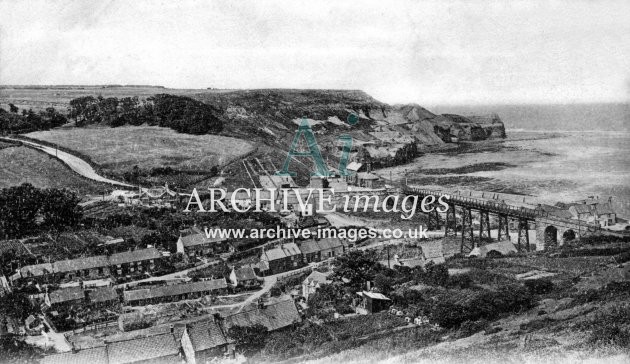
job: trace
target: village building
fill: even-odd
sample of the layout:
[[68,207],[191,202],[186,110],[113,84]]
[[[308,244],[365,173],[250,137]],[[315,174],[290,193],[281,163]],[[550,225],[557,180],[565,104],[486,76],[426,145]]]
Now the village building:
[[593,210],[594,220],[602,227],[606,227],[614,225],[617,223],[617,219],[615,211],[612,208],[609,203],[603,203],[605,204],[600,204],[596,206]]
[[310,275],[306,277],[302,284],[302,295],[307,302],[310,295],[314,293],[324,284],[329,284],[333,281],[328,280],[328,274],[316,271],[313,271]]
[[112,254],[111,256],[96,256],[59,261],[52,263],[44,263],[22,267],[16,274],[10,277],[12,283],[21,280],[31,280],[39,283],[62,280],[76,280],[95,281],[100,278],[104,278],[113,275],[129,275],[149,271],[153,271],[156,267],[156,262],[163,256],[156,248],[150,248]]
[[234,287],[251,288],[260,286],[260,282],[254,271],[253,267],[241,267],[239,268],[233,267],[231,272],[229,276],[230,282]]
[[224,277],[220,279],[208,280],[196,282],[170,285],[141,289],[124,291],[123,296],[126,304],[134,306],[152,304],[163,302],[173,302],[188,299],[194,299],[213,294],[217,294],[225,292],[227,288],[227,283]]
[[317,241],[320,248],[320,255],[322,259],[333,258],[342,255],[344,252],[344,246],[340,239],[334,238],[324,238]]
[[573,219],[578,219],[586,222],[599,224],[602,227],[606,227],[614,225],[617,223],[617,217],[612,205],[612,197],[603,198],[593,196],[589,196],[588,198],[574,202],[568,205],[568,209],[571,214]]
[[329,258],[333,258],[341,255],[346,251],[346,247],[340,239],[336,238],[324,238],[319,240],[309,240],[300,244],[300,249],[302,252],[303,258],[305,263],[318,262]]
[[49,308],[60,312],[64,312],[84,306],[86,302],[86,296],[84,290],[80,287],[71,287],[48,292],[45,297],[45,303]]
[[357,177],[358,173],[366,171],[366,166],[362,163],[358,163],[360,162],[353,161],[346,166],[346,171],[350,173],[344,177],[344,179],[347,183],[356,185],[358,184]]
[[363,187],[371,189],[376,188],[376,184],[379,179],[379,177],[371,173],[367,172],[361,172],[357,174],[357,184],[359,187]]
[[106,345],[82,350],[76,350],[45,356],[40,360],[40,364],[109,364]]
[[222,238],[218,237],[214,238],[208,238],[204,232],[200,232],[184,236],[180,236],[176,244],[177,248],[177,252],[183,254],[185,258],[202,257],[230,252],[233,249],[226,238]]
[[227,316],[223,319],[224,331],[227,333],[229,329],[234,326],[252,326],[258,324],[265,326],[270,331],[279,330],[290,326],[301,321],[301,317],[292,298],[271,304],[259,304],[254,308]]
[[267,274],[277,274],[298,268],[303,265],[303,261],[302,254],[298,246],[294,243],[287,243],[285,244],[280,244],[279,246],[269,250],[263,251],[260,258],[261,263],[261,271],[263,271]]
[[112,267],[114,274],[120,276],[125,275],[136,274],[142,272],[149,272],[155,270],[157,261],[162,258],[162,254],[155,248],[149,248],[145,249],[141,249],[133,251],[112,254],[109,258],[109,262]]
[[309,240],[299,244],[299,248],[302,253],[303,257],[305,263],[317,262],[321,261],[321,252],[322,248],[321,248],[316,240]]
[[355,312],[362,315],[371,314],[377,313],[388,309],[391,304],[391,300],[381,293],[363,291],[361,292],[357,292],[358,298],[359,299],[355,299]]
[[577,219],[586,222],[592,221],[592,219],[591,210],[589,206],[584,204],[576,204],[569,207],[569,211],[571,214],[573,219]]
[[57,261],[52,264],[54,273],[57,278],[61,280],[72,280],[76,278],[91,279],[108,276],[110,275],[109,266],[109,261],[107,256],[96,256],[67,260]]
[[187,364],[200,364],[209,362],[212,358],[220,356],[226,353],[228,349],[228,339],[217,319],[199,321],[186,325],[181,340],[181,346],[185,356]]
[[36,282],[45,282],[52,278],[53,270],[52,264],[48,263],[43,263],[41,264],[31,265],[23,267],[19,269],[19,275],[13,276],[10,279],[14,282],[20,279],[32,280]]
[[119,296],[115,289],[111,287],[101,287],[96,289],[87,291],[88,300],[90,305],[97,308],[106,307],[119,304],[120,302]]
[[109,364],[128,364],[139,363],[164,364],[180,363],[182,360],[180,353],[180,348],[172,332],[158,335],[114,342],[107,344],[107,355]]

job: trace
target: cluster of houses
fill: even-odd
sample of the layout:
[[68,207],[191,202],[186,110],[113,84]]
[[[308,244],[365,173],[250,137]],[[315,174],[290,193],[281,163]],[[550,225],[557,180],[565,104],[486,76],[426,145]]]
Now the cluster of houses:
[[614,225],[617,223],[617,217],[615,212],[612,207],[612,197],[602,198],[592,196],[585,199],[573,202],[567,206],[572,218],[580,220],[585,222],[598,224],[602,227],[606,227]]
[[213,294],[217,294],[226,293],[228,286],[225,278],[206,280],[201,281],[159,286],[147,288],[131,290],[127,290],[123,292],[124,301],[127,305],[136,306],[140,306],[165,302],[175,302],[187,299],[194,299]]
[[119,341],[107,342],[102,346],[54,354],[46,356],[41,360],[42,364],[88,363],[97,364],[165,363],[205,363],[211,360],[234,352],[235,340],[228,335],[230,327],[239,326],[252,326],[256,324],[260,324],[266,327],[268,331],[284,330],[301,321],[301,317],[293,300],[289,299],[269,304],[259,302],[257,306],[244,311],[226,316],[216,315],[210,318],[172,325],[161,332],[154,333],[150,336],[138,337]]
[[196,226],[194,226],[188,229],[180,231],[180,236],[176,244],[176,252],[183,254],[185,260],[189,261],[193,260],[197,257],[203,257],[213,255],[219,255],[229,253],[233,253],[235,249],[228,239],[220,237],[213,238],[209,238],[203,230]]
[[341,255],[353,247],[353,244],[344,240],[336,238],[325,238],[318,240],[307,240],[298,244],[294,243],[281,243],[277,246],[267,250],[263,250],[260,257],[260,263],[258,266],[262,274],[267,275],[276,274],[299,268],[309,263],[318,262]]
[[85,280],[103,278],[111,276],[119,276],[136,275],[141,273],[154,271],[156,268],[156,263],[162,258],[162,254],[155,248],[148,248],[105,255],[95,256],[25,266],[19,269],[15,274],[10,277],[12,283],[27,281],[34,281],[40,283],[45,283],[63,281],[70,281],[80,279]]

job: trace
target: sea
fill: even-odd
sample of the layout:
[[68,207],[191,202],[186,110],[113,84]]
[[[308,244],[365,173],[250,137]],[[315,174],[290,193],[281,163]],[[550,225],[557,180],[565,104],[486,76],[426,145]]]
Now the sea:
[[551,203],[559,201],[568,202],[592,196],[603,198],[612,197],[614,207],[620,216],[630,217],[630,103],[603,104],[517,105],[434,106],[428,109],[435,113],[452,113],[466,115],[497,113],[505,124],[507,137],[503,142],[488,144],[464,153],[428,153],[415,160],[408,168],[410,178],[448,188],[464,188],[480,190],[489,190],[534,196]]

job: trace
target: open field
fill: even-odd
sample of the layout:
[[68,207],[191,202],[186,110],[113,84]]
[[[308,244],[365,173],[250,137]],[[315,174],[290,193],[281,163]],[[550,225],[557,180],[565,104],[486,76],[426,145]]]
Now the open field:
[[11,147],[9,148],[0,149],[0,174],[2,177],[0,180],[0,188],[15,186],[27,182],[39,188],[65,188],[82,193],[102,193],[106,186],[100,184],[83,178],[74,173],[66,166],[55,158],[27,147]]
[[29,133],[28,137],[56,144],[88,156],[91,160],[102,168],[115,171],[128,170],[137,164],[143,171],[156,167],[170,167],[177,170],[200,171],[208,171],[214,166],[225,164],[253,150],[252,144],[243,140],[229,137],[213,135],[198,135],[181,134],[167,128],[143,126],[135,127],[130,126],[115,128],[79,128],[59,129]]
[[0,89],[0,104],[6,108],[6,104],[13,103],[21,109],[32,109],[36,111],[42,110],[48,107],[53,107],[62,112],[65,112],[69,104],[70,100],[87,95],[109,97],[130,97],[137,96],[142,98],[154,95],[160,93],[167,93],[181,95],[189,95],[207,90],[191,89],[192,90],[177,89],[168,89],[156,86],[136,86],[122,87],[100,86],[52,86],[48,87],[44,86],[33,87],[17,86],[2,86]]

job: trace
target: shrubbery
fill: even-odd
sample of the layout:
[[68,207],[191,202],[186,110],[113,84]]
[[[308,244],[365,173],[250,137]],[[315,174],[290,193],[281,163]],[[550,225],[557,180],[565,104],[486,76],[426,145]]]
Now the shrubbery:
[[553,283],[550,279],[542,278],[544,279],[526,280],[524,283],[525,285],[532,294],[546,294],[551,292],[555,288]]
[[451,328],[460,326],[463,322],[468,321],[474,322],[482,319],[489,321],[496,319],[502,314],[511,313],[517,313],[533,307],[536,301],[532,295],[525,287],[513,285],[503,287],[496,291],[485,290],[476,292],[474,295],[464,302],[455,302],[445,297],[438,301],[432,306],[430,316],[431,320],[446,328]]
[[36,113],[32,110],[22,110],[21,114],[18,113],[18,108],[13,106],[10,113],[0,107],[0,132],[5,133],[25,133],[40,130],[47,130],[51,128],[57,127],[67,123],[67,118],[51,107],[48,108],[44,111]]
[[[0,222],[0,237],[7,238],[18,238],[39,228],[53,229],[59,231],[76,226],[81,218],[83,209],[77,204],[81,201],[75,194],[64,189],[39,189],[29,184],[23,184],[19,186],[7,188],[0,190]],[[37,224],[38,217],[42,218],[41,223]]]
[[165,94],[159,94],[141,101],[136,97],[127,97],[119,99],[114,97],[109,98],[86,96],[70,100],[69,117],[74,118],[78,127],[95,123],[115,127],[126,125],[140,125],[144,124],[168,127],[176,131],[189,134],[196,134],[219,133],[223,128],[223,123],[220,117],[220,111],[214,107],[188,97]]

